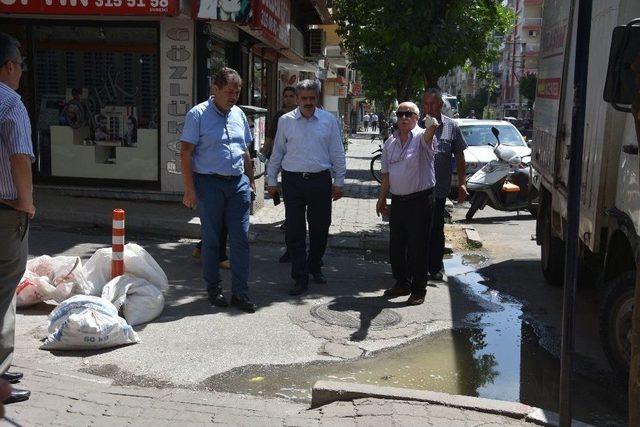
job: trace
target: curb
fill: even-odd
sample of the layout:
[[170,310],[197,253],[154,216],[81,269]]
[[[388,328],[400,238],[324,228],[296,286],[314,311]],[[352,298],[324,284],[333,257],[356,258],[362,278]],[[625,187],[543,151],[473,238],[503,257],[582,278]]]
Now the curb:
[[462,227],[465,233],[467,244],[473,248],[479,248],[483,246],[482,241],[479,234],[476,229],[472,226],[468,225],[463,225]]
[[[365,384],[356,384],[321,380],[315,383],[312,389],[312,399],[311,408],[314,409],[338,401],[348,401],[365,398],[373,398],[424,402],[430,404],[504,416],[544,426],[557,426],[559,422],[559,415],[554,412],[516,402],[510,402],[430,391],[376,386]],[[581,427],[589,424],[573,420],[572,426]]]

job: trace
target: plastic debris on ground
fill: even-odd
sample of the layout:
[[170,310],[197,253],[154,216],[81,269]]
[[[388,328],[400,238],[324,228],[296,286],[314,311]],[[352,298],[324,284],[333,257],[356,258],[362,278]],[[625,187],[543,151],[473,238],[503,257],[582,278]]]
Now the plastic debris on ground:
[[[133,243],[129,243],[124,246],[124,258],[125,274],[140,278],[145,279],[162,291],[166,291],[169,287],[167,276],[155,260],[145,249],[138,245]],[[92,256],[85,264],[84,269],[87,280],[92,284],[94,291],[94,295],[102,295],[102,289],[111,279],[111,248],[103,248],[96,251]]]
[[168,278],[163,270],[151,255],[142,247],[132,242],[124,246],[124,256],[125,274],[111,279],[112,248],[98,249],[83,266],[79,257],[63,256],[55,257],[41,256],[28,261],[26,270],[16,290],[17,306],[22,307],[45,301],[54,301],[60,304],[49,315],[49,335],[41,349],[63,349],[67,350],[96,349],[140,342],[139,338],[131,327],[152,321],[162,313],[165,301],[163,293],[169,286]]
[[143,278],[137,278],[127,274],[117,277],[107,283],[104,287],[102,293],[102,298],[112,302],[116,308],[122,312],[127,322],[133,326],[149,322],[157,317],[162,313],[164,306],[164,297],[161,291],[155,286],[147,280]]
[[73,295],[82,295],[91,294],[93,290],[91,283],[87,281],[80,257],[65,256],[52,257],[45,255],[27,261],[26,270],[16,290],[16,302],[18,307],[28,306],[44,301],[53,300],[60,303]]
[[140,342],[138,335],[124,319],[118,316],[118,311],[112,303],[100,297],[81,295],[76,295],[63,302],[54,309],[49,316],[49,325],[48,330],[50,334],[40,348],[48,350],[76,350],[99,349]]

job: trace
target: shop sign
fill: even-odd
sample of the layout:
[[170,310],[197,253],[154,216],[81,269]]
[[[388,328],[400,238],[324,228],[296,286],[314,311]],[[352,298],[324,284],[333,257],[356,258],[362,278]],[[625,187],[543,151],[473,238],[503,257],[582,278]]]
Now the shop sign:
[[290,0],[252,0],[253,15],[250,26],[254,30],[259,32],[268,41],[275,46],[283,48],[289,48],[290,44]]
[[137,15],[166,15],[171,16],[179,14],[179,0],[0,0],[0,13],[28,14],[71,15],[120,15],[124,16]]
[[252,0],[201,0],[198,2],[193,2],[195,8],[197,4],[197,13],[195,16],[200,19],[201,19],[236,22],[246,24],[249,20],[251,16],[252,4]]
[[160,132],[161,138],[161,181],[162,191],[181,192],[183,188],[181,173],[180,155],[181,137],[186,113],[190,110],[193,105],[194,23],[190,19],[162,19],[160,29],[161,33],[160,48],[161,53],[160,68],[160,78],[162,91],[161,96]]

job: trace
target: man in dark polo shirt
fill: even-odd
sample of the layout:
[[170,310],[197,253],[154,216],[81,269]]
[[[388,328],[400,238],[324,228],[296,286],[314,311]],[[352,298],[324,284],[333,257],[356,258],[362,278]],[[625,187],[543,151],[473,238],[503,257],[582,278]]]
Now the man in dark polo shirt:
[[429,277],[434,280],[443,280],[443,259],[445,242],[444,225],[445,203],[450,191],[452,175],[451,166],[452,157],[454,158],[458,177],[458,203],[463,203],[468,194],[466,187],[466,166],[464,152],[467,146],[458,126],[454,120],[442,114],[443,101],[441,91],[437,88],[428,88],[423,97],[423,107],[424,113],[436,119],[439,125],[434,136],[436,146],[435,165],[436,184],[435,189],[435,203],[432,221],[432,226],[429,241],[429,258],[428,269]]

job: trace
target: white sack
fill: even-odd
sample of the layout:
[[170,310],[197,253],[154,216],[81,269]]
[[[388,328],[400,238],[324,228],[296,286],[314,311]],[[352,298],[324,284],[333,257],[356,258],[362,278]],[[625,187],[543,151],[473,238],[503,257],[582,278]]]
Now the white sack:
[[99,349],[141,342],[134,330],[118,314],[117,310],[112,303],[99,297],[79,295],[69,298],[54,309],[49,316],[49,325],[48,330],[50,334],[40,348],[50,350],[74,350]]
[[123,313],[124,317],[130,325],[134,326],[152,321],[162,313],[164,306],[164,298],[162,292],[147,280],[142,278],[137,278],[126,274],[115,278],[105,285],[102,292],[102,298],[112,302],[117,309]]
[[[136,277],[145,279],[163,292],[168,288],[168,280],[166,275],[162,269],[154,259],[145,249],[138,245],[133,243],[125,244],[124,251],[124,268],[125,274]],[[92,257],[86,262],[84,268],[87,279],[92,284],[93,290],[92,294],[98,296],[102,294],[102,289],[111,279],[111,248],[103,248],[96,251]]]
[[81,295],[90,294],[92,290],[91,284],[86,280],[80,257],[66,256],[51,257],[46,255],[31,259],[27,263],[25,273],[16,290],[17,306],[21,307],[35,304],[42,301],[53,300],[61,302],[73,295],[79,294]]

